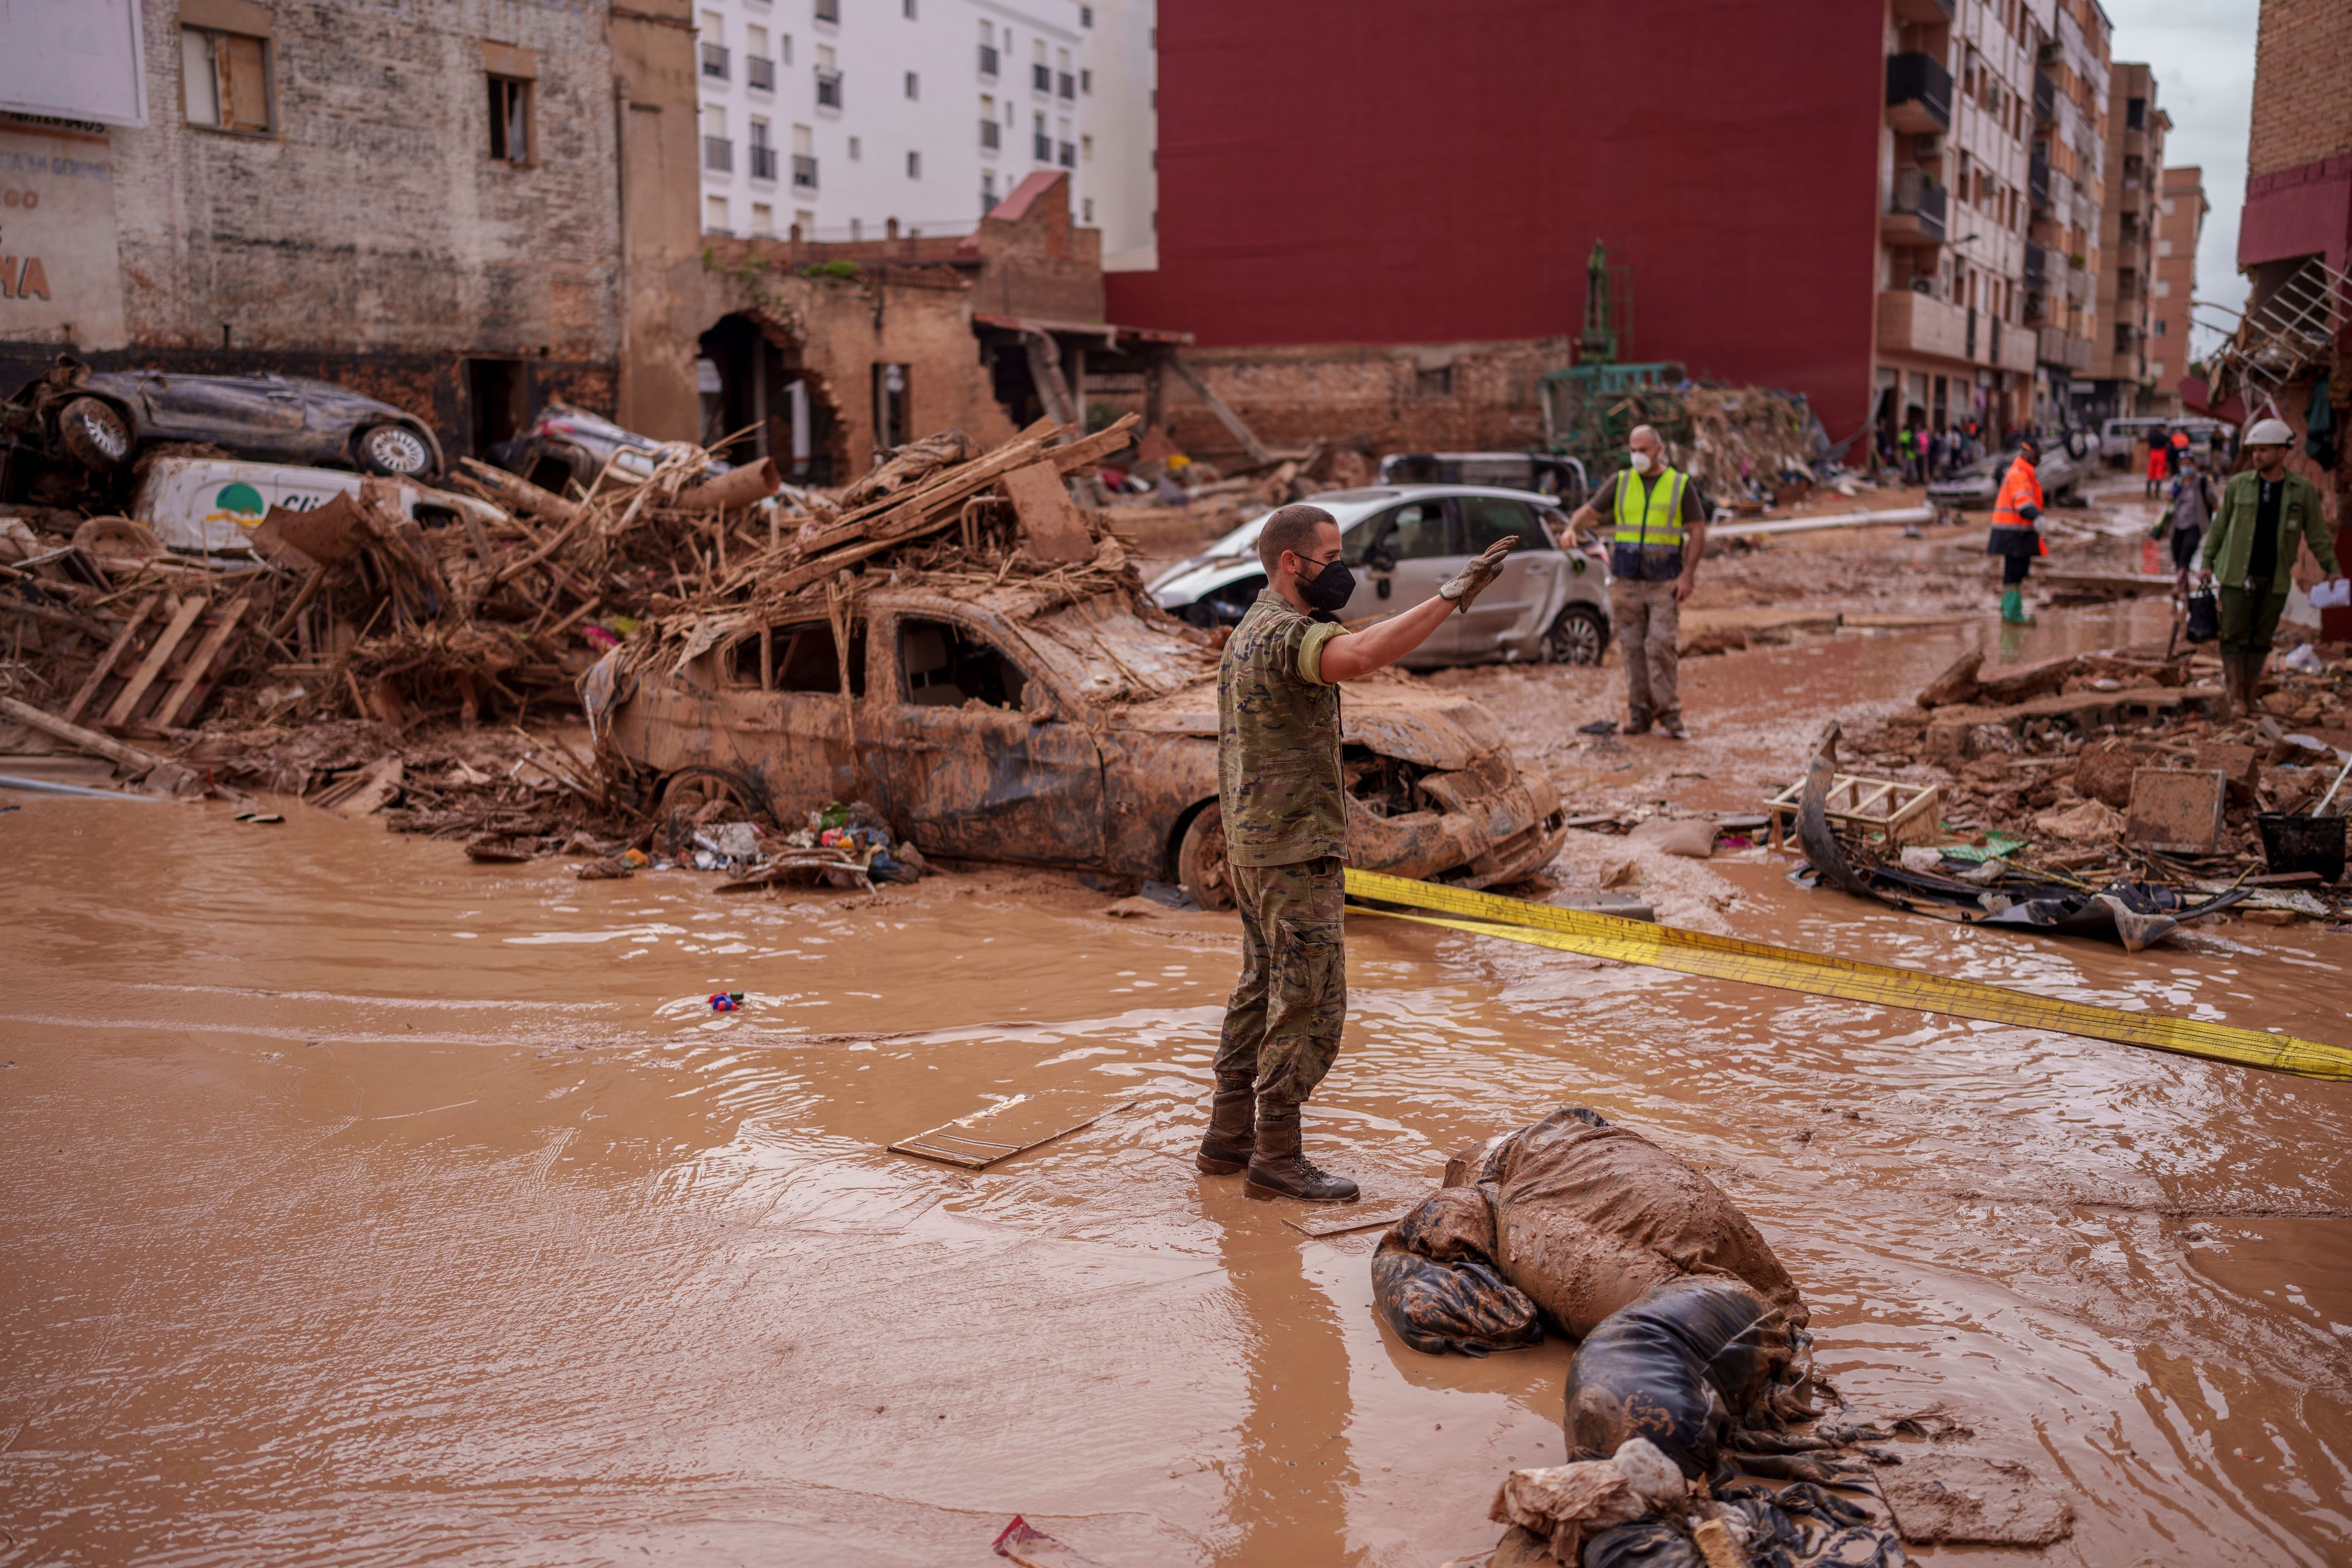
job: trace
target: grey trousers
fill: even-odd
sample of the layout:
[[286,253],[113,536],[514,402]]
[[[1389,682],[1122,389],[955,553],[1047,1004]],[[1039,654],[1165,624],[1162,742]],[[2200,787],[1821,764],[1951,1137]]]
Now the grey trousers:
[[1652,722],[1679,721],[1678,676],[1679,605],[1675,595],[1675,581],[1644,581],[1618,579],[1610,585],[1614,633],[1626,669],[1628,715],[1636,728]]

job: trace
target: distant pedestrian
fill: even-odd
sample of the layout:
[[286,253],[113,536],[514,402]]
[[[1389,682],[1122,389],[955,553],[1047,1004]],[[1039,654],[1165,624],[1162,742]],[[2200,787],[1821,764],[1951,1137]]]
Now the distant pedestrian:
[[2030,437],[2021,439],[2016,455],[1999,489],[1986,552],[2003,557],[2002,592],[2000,603],[2000,617],[2004,623],[2022,625],[2029,621],[2022,608],[2021,589],[2033,561],[2048,551],[2037,530],[2043,499],[2036,470],[2039,455],[2039,443]]
[[2229,479],[2200,552],[2200,582],[2219,582],[2220,652],[2224,680],[2223,716],[2234,706],[2241,713],[2253,710],[2263,672],[2292,584],[2292,574],[2301,548],[2306,545],[2331,580],[2341,573],[2317,486],[2285,466],[2294,434],[2284,421],[2272,416],[2256,421],[2244,434],[2243,447],[2253,467]]
[[2159,494],[2168,472],[2168,455],[2169,445],[2165,430],[2158,428],[2151,431],[2147,438],[2145,498],[2156,499]]
[[2182,461],[2189,455],[2190,442],[2187,430],[2176,430],[2170,436],[2167,455],[2168,474],[2176,478],[2181,470]]
[[2193,454],[2181,455],[2179,474],[2169,485],[2168,536],[2171,559],[2176,569],[2176,589],[2185,596],[2190,572],[2196,565],[2200,550],[2216,504],[2211,480],[2204,474]]
[[1572,532],[1596,528],[1604,514],[1614,522],[1610,585],[1613,630],[1626,667],[1628,735],[1646,734],[1654,725],[1669,740],[1687,739],[1678,698],[1679,606],[1694,589],[1696,569],[1705,551],[1706,505],[1695,480],[1667,465],[1663,441],[1653,427],[1640,425],[1629,435],[1630,465],[1611,477],[1570,521]]

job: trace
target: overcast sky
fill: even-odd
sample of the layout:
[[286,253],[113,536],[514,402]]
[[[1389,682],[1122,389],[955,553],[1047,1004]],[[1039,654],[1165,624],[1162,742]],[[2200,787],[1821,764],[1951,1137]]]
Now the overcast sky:
[[[2157,77],[2157,103],[2171,119],[2164,162],[2169,166],[2200,165],[2210,210],[2198,256],[2196,298],[2237,309],[2243,307],[2247,286],[2234,268],[2239,212],[2243,197],[2259,0],[2102,0],[2114,26],[2112,47],[2115,61],[2148,62]],[[2211,345],[2216,335],[2200,325],[2217,314],[2199,311],[2200,329],[2192,334],[2192,349],[2200,353]]]

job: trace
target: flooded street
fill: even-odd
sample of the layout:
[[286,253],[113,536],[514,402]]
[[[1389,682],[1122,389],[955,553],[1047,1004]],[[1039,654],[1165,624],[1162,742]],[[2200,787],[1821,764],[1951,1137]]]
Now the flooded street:
[[[990,1563],[989,1542],[1016,1511],[1101,1563],[1431,1564],[1494,1544],[1486,1509],[1508,1466],[1560,1461],[1564,1344],[1478,1361],[1409,1351],[1374,1320],[1368,1262],[1378,1231],[1314,1240],[1191,1162],[1238,942],[1230,918],[1191,913],[1121,921],[1074,879],[994,870],[877,893],[724,897],[690,872],[583,883],[562,860],[499,868],[286,802],[283,827],[239,826],[227,807],[19,797],[0,823],[15,898],[0,1038],[0,1563]],[[1365,1184],[1365,1213],[1426,1193],[1450,1151],[1565,1104],[1588,1104],[1704,1167],[1756,1221],[1812,1302],[1818,1359],[1863,1417],[1943,1409],[2073,1499],[2076,1531],[2042,1560],[2080,1564],[2328,1563],[2352,1553],[2352,1091],[2109,1044],[1638,970],[1373,918],[1350,921],[1347,1050],[1307,1113],[1311,1148]],[[2229,925],[2142,952],[1948,927],[1790,884],[1757,850],[1695,867],[1721,930],[1949,975],[2352,1043],[2340,932]],[[1615,671],[1491,670],[1453,677],[1531,739],[1570,799],[1648,780],[1693,806],[1748,810],[1811,737],[1790,714],[1904,694],[1991,626],[1763,648],[1693,664],[1685,687],[1698,741],[1580,745],[1571,726],[1608,712]],[[1039,1128],[1108,1111],[1094,1126],[976,1175],[885,1152],[885,1145],[1016,1093],[1036,1097]],[[2148,634],[2145,605],[2034,627],[2011,658]],[[1940,1548],[1930,1562],[2018,1561],[2016,1553]]]

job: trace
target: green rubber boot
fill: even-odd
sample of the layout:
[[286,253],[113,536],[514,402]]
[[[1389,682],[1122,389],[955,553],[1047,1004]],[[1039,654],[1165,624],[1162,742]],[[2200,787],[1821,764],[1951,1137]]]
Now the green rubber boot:
[[2025,614],[2022,606],[2021,591],[2016,588],[2010,588],[2003,593],[2000,602],[2000,618],[2005,623],[2014,625],[2031,625],[2031,618]]

